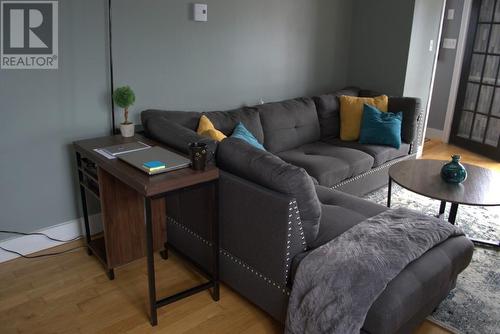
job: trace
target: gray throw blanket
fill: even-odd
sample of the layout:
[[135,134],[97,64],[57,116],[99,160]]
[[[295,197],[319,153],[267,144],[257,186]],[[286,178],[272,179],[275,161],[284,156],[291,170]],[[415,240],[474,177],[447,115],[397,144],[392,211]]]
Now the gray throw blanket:
[[403,208],[388,210],[364,221],[322,246],[312,251],[300,263],[295,276],[289,303],[285,330],[287,334],[339,333],[340,334],[359,333],[370,307],[390,282],[394,278],[410,263],[438,244],[453,236],[463,235],[460,229],[442,220]]

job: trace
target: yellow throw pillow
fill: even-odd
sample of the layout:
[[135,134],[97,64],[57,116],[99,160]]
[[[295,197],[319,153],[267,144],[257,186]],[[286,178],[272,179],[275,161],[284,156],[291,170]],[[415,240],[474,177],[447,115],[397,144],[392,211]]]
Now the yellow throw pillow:
[[343,95],[339,97],[340,101],[340,139],[346,141],[354,141],[359,139],[364,103],[378,108],[381,112],[387,112],[388,104],[388,97],[384,95],[371,98],[348,96]]
[[197,133],[203,136],[205,136],[209,137],[214,140],[219,142],[226,138],[226,135],[225,135],[220,131],[216,129],[211,121],[204,115],[203,114],[200,118]]

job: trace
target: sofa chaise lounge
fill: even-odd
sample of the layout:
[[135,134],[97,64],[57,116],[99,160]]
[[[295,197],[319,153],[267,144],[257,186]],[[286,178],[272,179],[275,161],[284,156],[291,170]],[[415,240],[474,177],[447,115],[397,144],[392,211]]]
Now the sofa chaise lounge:
[[[389,111],[403,111],[407,123],[403,122],[402,137],[404,143],[399,150],[387,147],[340,141],[338,137],[339,123],[338,95],[376,95],[359,89],[349,89],[312,98],[303,98],[228,111],[204,113],[219,130],[229,135],[236,124],[241,121],[270,152],[256,150],[236,139],[228,138],[219,144],[195,133],[200,113],[150,110],[142,112],[143,125],[147,135],[186,154],[188,143],[196,141],[206,142],[214,153],[221,171],[219,186],[220,207],[221,280],[280,321],[285,320],[288,301],[296,268],[308,252],[333,239],[357,224],[388,209],[354,196],[366,193],[387,183],[387,167],[401,159],[414,158],[420,140],[418,99],[408,98],[389,98]],[[387,287],[370,308],[362,329],[363,333],[410,333],[443,300],[455,284],[458,274],[466,268],[471,260],[473,245],[466,237],[452,237],[431,249],[404,269]],[[207,225],[198,223],[207,217],[209,208],[201,204],[196,211],[189,204],[202,198],[204,190],[197,188],[170,195],[167,199],[168,215],[168,244],[188,255],[203,267],[210,268],[210,232]]]

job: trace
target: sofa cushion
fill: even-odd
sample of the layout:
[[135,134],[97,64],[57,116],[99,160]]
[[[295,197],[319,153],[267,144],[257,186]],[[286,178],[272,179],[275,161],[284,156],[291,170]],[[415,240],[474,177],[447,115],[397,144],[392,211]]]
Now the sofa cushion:
[[270,152],[280,152],[294,148],[304,144],[310,143],[319,140],[320,136],[319,122],[314,103],[311,98],[299,98],[280,102],[269,103],[252,107],[252,109],[259,111],[265,138],[264,145]]
[[220,168],[226,171],[253,182],[276,191],[290,196],[296,199],[303,228],[306,244],[316,239],[319,228],[319,222],[321,215],[321,207],[312,180],[304,169],[295,166],[285,162],[273,154],[256,148],[239,139],[229,137],[219,144],[217,155],[217,163]]
[[193,111],[169,111],[152,109],[148,109],[141,112],[141,119],[143,126],[151,119],[156,119],[163,118],[172,122],[178,124],[196,132],[201,114],[202,113]]
[[[445,298],[451,288],[453,288],[454,278],[467,267],[471,260],[474,245],[464,236],[451,238],[429,250],[418,259],[409,264],[403,271],[390,282],[382,293],[371,306],[364,323],[363,328],[368,333],[404,333],[412,331],[407,328],[404,332],[402,327],[416,315],[423,312],[430,314],[435,307]],[[421,318],[425,317],[424,313]]]
[[215,127],[227,136],[230,136],[237,124],[241,122],[256,138],[260,143],[264,143],[264,137],[263,130],[258,112],[249,108],[242,108],[228,111],[218,111],[204,112],[203,114],[207,116],[211,120]]
[[218,142],[219,142],[226,138],[226,135],[214,127],[213,123],[204,115],[200,116],[199,124],[197,129],[197,133],[202,136],[206,136]]
[[366,153],[361,151],[349,148],[336,146],[321,142],[312,143],[300,146],[294,149],[278,153],[279,157],[292,164],[303,168],[322,185],[329,187],[334,185],[345,179],[358,175],[371,169],[374,161],[373,157]]
[[355,88],[347,88],[328,94],[313,97],[313,100],[316,106],[319,122],[320,124],[321,138],[334,137],[339,137],[340,133],[340,111],[339,96],[343,95],[350,96],[358,96],[359,89]]
[[365,104],[364,106],[361,126],[359,143],[363,144],[382,145],[393,147],[399,149],[401,145],[401,128],[402,112],[392,113],[394,112],[381,112],[375,107]]
[[231,138],[235,138],[240,139],[257,148],[263,150],[265,150],[262,144],[258,142],[258,141],[249,130],[247,130],[245,126],[241,122],[236,125],[236,126],[231,136]]
[[359,140],[361,123],[363,112],[364,104],[368,104],[376,107],[383,112],[387,112],[388,104],[388,97],[384,95],[372,98],[367,98],[347,96],[340,96],[340,139],[347,141]]
[[408,155],[410,148],[410,144],[402,143],[399,149],[387,146],[379,145],[362,144],[358,142],[351,142],[343,141],[338,138],[328,138],[323,140],[325,142],[332,145],[340,147],[344,147],[353,149],[365,152],[374,158],[373,168],[377,167],[391,160]]
[[338,191],[321,186],[316,186],[316,192],[321,203],[322,213],[319,231],[317,238],[310,244],[310,248],[316,248],[326,243],[349,229],[357,224],[388,209],[381,205]]

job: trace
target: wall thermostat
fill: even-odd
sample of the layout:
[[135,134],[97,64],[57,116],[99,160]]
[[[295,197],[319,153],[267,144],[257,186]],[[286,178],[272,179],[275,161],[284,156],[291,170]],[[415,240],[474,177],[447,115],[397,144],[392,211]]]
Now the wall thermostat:
[[205,22],[208,20],[207,17],[207,4],[194,4],[193,9],[194,12],[193,15],[194,20],[200,22]]

